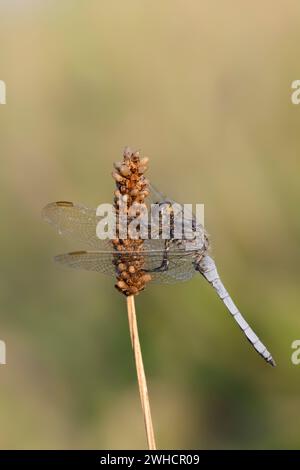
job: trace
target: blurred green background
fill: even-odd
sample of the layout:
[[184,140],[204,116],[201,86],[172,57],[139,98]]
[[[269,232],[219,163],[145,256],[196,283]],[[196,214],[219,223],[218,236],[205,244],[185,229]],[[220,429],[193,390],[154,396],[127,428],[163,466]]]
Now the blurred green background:
[[111,200],[114,184],[110,175],[113,162],[120,159],[124,145],[130,144],[151,158],[149,176],[152,182],[176,200],[206,204],[206,227],[212,238],[212,250],[224,282],[240,309],[272,353],[279,366],[273,370],[253,351],[215,294],[200,276],[186,283],[170,286],[150,286],[137,300],[139,326],[158,446],[164,448],[300,448],[300,368],[291,363],[291,342],[300,338],[299,285],[300,239],[299,196],[300,108],[291,103],[291,81],[299,79],[300,5],[298,1],[152,1],[2,0],[0,7],[0,79],[7,83],[7,104],[0,107],[1,194],[0,337],[7,345],[7,366],[0,366],[0,447],[12,449],[53,448],[145,448],[146,442],[128,330],[124,298],[115,291],[113,279],[92,273],[64,269],[51,261],[54,254],[85,248],[61,239],[40,218],[41,207],[53,200],[72,200],[93,206]]

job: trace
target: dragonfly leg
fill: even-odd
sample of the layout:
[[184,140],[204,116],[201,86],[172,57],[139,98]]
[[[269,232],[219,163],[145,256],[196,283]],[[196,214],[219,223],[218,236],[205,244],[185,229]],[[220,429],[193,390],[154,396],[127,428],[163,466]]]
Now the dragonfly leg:
[[170,247],[170,240],[165,240],[165,247],[163,255],[163,259],[161,265],[155,268],[148,270],[146,269],[143,271],[151,273],[152,272],[164,272],[168,270],[169,264],[168,254]]

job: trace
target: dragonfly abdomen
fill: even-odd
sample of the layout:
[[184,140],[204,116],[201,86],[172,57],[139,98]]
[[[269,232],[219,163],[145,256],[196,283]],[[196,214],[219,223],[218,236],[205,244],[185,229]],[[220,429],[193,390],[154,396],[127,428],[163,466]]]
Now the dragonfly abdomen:
[[245,335],[248,340],[259,354],[270,364],[274,367],[276,364],[271,354],[257,336],[239,311],[223,284],[218,274],[215,263],[211,257],[204,255],[199,261],[195,263],[195,269],[199,271],[213,287]]

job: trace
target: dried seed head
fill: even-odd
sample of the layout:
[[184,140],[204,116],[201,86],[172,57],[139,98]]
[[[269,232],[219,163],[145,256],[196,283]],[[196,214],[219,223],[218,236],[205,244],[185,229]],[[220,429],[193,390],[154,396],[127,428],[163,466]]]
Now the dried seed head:
[[122,176],[127,177],[131,174],[130,168],[126,165],[122,165],[120,168],[120,172]]
[[118,270],[121,272],[126,270],[126,264],[124,263],[119,263],[118,266]]
[[126,146],[124,149],[123,154],[124,157],[126,158],[130,158],[132,154],[130,147]]
[[117,283],[117,287],[118,287],[123,290],[123,289],[127,289],[128,288],[127,284],[123,281],[119,280]]
[[134,285],[132,286],[130,286],[128,290],[131,295],[136,295],[139,291],[138,287]]
[[132,159],[134,162],[138,162],[140,159],[140,152],[138,151],[134,151],[136,152],[132,153]]
[[146,283],[150,282],[152,278],[151,279],[151,275],[147,273],[146,275],[145,273],[142,277],[143,282]]
[[115,162],[114,164],[114,168],[119,171],[121,167],[122,163],[120,162]]
[[149,158],[148,157],[144,157],[140,159],[140,165],[143,166],[147,166],[148,162],[149,162]]
[[141,175],[142,174],[146,172],[147,168],[146,166],[139,166],[138,171]]
[[123,181],[123,177],[116,171],[115,170],[112,174],[113,178],[119,183]]
[[136,188],[135,188],[131,190],[130,194],[132,197],[136,197],[139,193],[139,190]]
[[[112,175],[116,182],[117,188],[115,192],[115,204],[116,214],[120,216],[125,213],[128,215],[128,224],[145,209],[144,200],[149,194],[148,186],[149,182],[144,176],[149,159],[146,157],[141,158],[138,151],[132,152],[130,148],[126,147],[123,153],[123,161],[115,163],[115,170]],[[147,283],[151,280],[151,275],[145,272],[145,259],[143,255],[143,241],[141,238],[128,235],[127,239],[119,239],[113,240],[113,246],[115,250],[114,263],[117,268],[116,273],[117,279],[116,288],[125,295],[135,295],[142,291]],[[117,231],[119,228],[120,219],[117,223]],[[122,205],[119,204],[122,200]]]

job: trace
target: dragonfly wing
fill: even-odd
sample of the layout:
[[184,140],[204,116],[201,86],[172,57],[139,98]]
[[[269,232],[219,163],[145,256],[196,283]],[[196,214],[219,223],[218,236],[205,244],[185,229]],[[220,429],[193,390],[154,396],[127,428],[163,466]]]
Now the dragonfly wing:
[[100,218],[96,216],[96,210],[82,205],[64,201],[49,203],[42,211],[42,217],[55,228],[57,232],[63,236],[71,238],[83,242],[86,246],[100,250],[112,250],[112,245],[110,240],[101,240],[97,237],[96,230],[97,224],[100,220]]
[[154,186],[153,186],[150,182],[148,186],[150,191],[149,200],[152,204],[161,203],[165,202],[166,201],[174,202],[175,201],[171,201]]
[[156,284],[171,284],[179,282],[186,281],[190,279],[194,276],[196,272],[193,263],[193,259],[194,253],[175,253],[169,252],[167,256],[167,268],[162,270],[157,270],[157,267],[163,263],[163,254],[161,254],[160,261],[157,259],[151,260],[151,264],[152,272],[150,272],[152,278],[152,282]]
[[144,261],[144,265],[143,269],[151,275],[153,283],[173,283],[190,279],[195,273],[191,257],[183,257],[176,255],[170,255],[167,269],[163,270],[156,270],[163,264],[163,253],[160,251],[156,252],[150,251],[144,251],[135,253],[110,251],[76,251],[56,256],[54,261],[72,268],[98,272],[109,275],[116,275],[116,265],[120,262],[130,262],[134,256],[143,257]]
[[251,328],[235,305],[219,277],[215,264],[212,258],[206,255],[202,259],[195,267],[206,279],[213,287],[239,326],[242,330],[249,341],[255,349],[267,362],[273,366],[276,366],[275,362],[270,353]]
[[76,251],[68,253],[55,256],[55,261],[61,264],[67,265],[68,267],[90,271],[94,271],[109,275],[114,275],[116,269],[113,263],[113,253],[111,252]]

